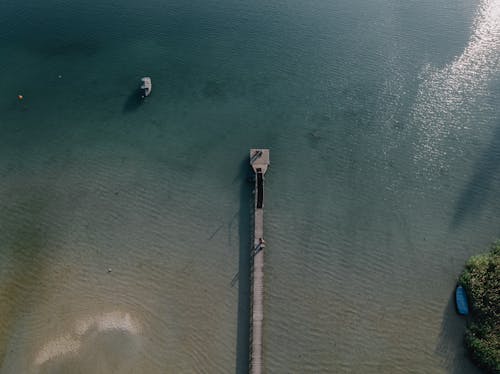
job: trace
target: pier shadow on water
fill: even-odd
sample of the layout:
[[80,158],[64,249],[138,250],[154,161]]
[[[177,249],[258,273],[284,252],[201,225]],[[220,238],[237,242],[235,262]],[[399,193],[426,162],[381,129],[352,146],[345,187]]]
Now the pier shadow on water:
[[236,374],[248,374],[249,370],[249,358],[250,314],[250,291],[251,287],[250,280],[250,253],[252,236],[251,235],[251,217],[253,204],[252,195],[252,186],[247,179],[251,175],[251,171],[247,158],[241,164],[238,177],[234,180],[240,182],[239,234],[238,300],[236,359]]
[[33,196],[29,196],[8,207],[4,208],[4,216],[0,218],[0,236],[11,239],[0,244],[0,260],[10,262],[11,271],[9,275],[0,285],[0,317],[0,372],[8,354],[8,344],[10,337],[15,331],[15,324],[22,312],[31,293],[35,290],[46,267],[46,251],[48,247],[48,229],[45,224],[45,218],[46,210],[50,202],[50,197],[43,197],[44,191],[36,191]]
[[454,290],[450,296],[447,304],[443,313],[443,318],[438,343],[435,350],[437,355],[441,357],[443,361],[443,365],[449,374],[480,374],[481,372],[471,361],[465,346],[465,337],[466,321],[465,317],[458,315],[455,305],[454,294]]

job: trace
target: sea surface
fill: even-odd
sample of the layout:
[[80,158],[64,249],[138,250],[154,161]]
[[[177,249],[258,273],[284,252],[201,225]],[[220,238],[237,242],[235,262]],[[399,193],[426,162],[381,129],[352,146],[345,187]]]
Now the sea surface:
[[[0,13],[0,373],[146,373],[246,373],[248,364],[248,289],[252,187],[248,182],[248,148],[265,147],[271,150],[271,167],[266,177],[265,227],[266,249],[264,352],[266,373],[477,373],[463,347],[464,320],[456,316],[452,297],[458,276],[468,256],[485,251],[500,234],[500,0],[308,0],[138,0],[1,0]],[[153,93],[144,103],[136,100],[140,77],[152,76]]]

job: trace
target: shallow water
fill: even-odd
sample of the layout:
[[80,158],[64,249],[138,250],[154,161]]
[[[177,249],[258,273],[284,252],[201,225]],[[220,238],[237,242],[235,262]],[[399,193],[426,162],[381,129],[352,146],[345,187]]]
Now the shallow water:
[[[3,86],[0,107],[0,373],[244,373],[246,366],[248,255],[251,191],[246,182],[248,148],[257,146],[270,147],[272,164],[266,182],[266,239],[265,364],[268,373],[475,373],[462,348],[463,321],[454,314],[452,298],[455,282],[465,260],[499,236],[500,154],[500,0],[404,3],[391,0],[362,1],[264,2],[195,1],[91,2],[60,0],[16,2],[5,0],[0,4],[0,80]],[[142,105],[134,99],[140,76],[153,78],[153,95]]]

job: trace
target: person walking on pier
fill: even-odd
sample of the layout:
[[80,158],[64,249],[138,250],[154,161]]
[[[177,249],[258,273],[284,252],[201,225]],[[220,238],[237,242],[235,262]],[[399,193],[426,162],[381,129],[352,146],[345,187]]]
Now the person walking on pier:
[[265,242],[263,238],[259,238],[259,242],[257,246],[255,248],[253,252],[253,256],[254,256],[259,252],[264,249],[265,245]]

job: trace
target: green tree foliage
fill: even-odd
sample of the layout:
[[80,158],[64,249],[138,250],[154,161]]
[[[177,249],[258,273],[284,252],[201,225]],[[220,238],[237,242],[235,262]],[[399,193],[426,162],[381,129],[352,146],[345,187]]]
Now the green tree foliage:
[[492,245],[491,251],[488,253],[471,257],[467,263],[465,269],[461,275],[459,282],[466,290],[469,300],[471,312],[471,320],[466,332],[466,343],[475,362],[490,373],[500,374],[500,240]]

